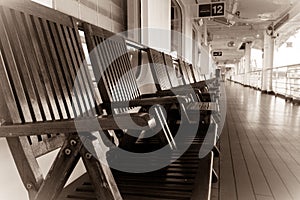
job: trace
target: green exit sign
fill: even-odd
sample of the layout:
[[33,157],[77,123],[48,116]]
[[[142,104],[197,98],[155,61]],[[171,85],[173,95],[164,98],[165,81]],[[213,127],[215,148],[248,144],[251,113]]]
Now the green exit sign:
[[205,17],[224,17],[225,15],[225,6],[226,6],[225,2],[213,2],[215,3],[203,4],[199,4],[198,7],[198,17],[202,18]]

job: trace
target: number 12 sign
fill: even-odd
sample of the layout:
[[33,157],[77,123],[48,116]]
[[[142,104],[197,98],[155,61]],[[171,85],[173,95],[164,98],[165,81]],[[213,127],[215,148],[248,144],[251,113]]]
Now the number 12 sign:
[[225,2],[214,2],[216,3],[204,4],[199,4],[198,7],[198,17],[221,17],[225,16]]

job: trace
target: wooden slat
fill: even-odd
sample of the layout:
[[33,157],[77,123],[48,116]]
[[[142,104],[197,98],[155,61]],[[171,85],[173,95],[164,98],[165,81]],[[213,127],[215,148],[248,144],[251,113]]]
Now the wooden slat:
[[[99,90],[101,95],[102,100],[105,102],[112,100],[113,97],[111,95],[108,91],[109,91],[109,86],[107,83],[106,78],[107,77],[103,76],[103,71],[101,65],[102,65],[102,61],[105,60],[101,54],[99,54],[99,49],[97,48],[97,44],[95,40],[94,40],[92,27],[90,25],[86,24],[84,24],[84,27],[86,39],[87,44],[90,58],[93,64],[93,70],[97,81],[99,81],[98,84],[99,86],[99,84],[103,87],[98,87]],[[108,109],[108,112],[110,112],[110,109]]]
[[27,41],[23,34],[17,34],[21,31],[22,23],[23,23],[21,17],[16,17],[20,14],[12,11],[5,9],[3,13],[6,17],[7,22],[9,26],[5,28],[9,30],[11,39],[10,40],[13,47],[13,51],[15,52],[15,57],[19,71],[20,76],[22,83],[24,87],[24,91],[29,103],[29,107],[33,121],[42,121],[45,116],[42,117],[43,112],[39,109],[41,108],[40,101],[36,93],[36,89],[35,84],[32,80],[33,80],[32,73],[30,66],[29,67],[31,58],[26,56],[24,50],[25,49],[31,48],[26,41]]
[[70,55],[70,47],[72,50],[72,46],[68,46],[67,41],[69,38],[66,37],[69,35],[66,35],[67,31],[66,32],[66,27],[61,27],[61,25],[56,25],[58,41],[56,45],[56,47],[58,50],[58,54],[62,63],[64,76],[67,81],[68,85],[68,91],[70,98],[72,106],[72,108],[71,117],[80,116],[86,116],[87,106],[85,101],[81,98],[82,94],[77,85],[76,83],[74,87],[74,82],[77,81],[76,78],[76,71],[73,70],[74,66],[74,61],[73,63],[72,58]]
[[190,65],[191,71],[191,72],[193,75],[195,82],[197,82],[201,81],[199,73],[197,69],[196,70],[196,66],[193,66],[192,64]]
[[118,56],[114,56],[114,50],[116,50],[116,48],[111,48],[115,46],[109,44],[112,43],[109,38],[102,38],[102,41],[99,41],[98,45],[100,45],[100,50],[102,54],[103,52],[105,59],[105,64],[104,66],[107,73],[107,80],[110,82],[107,84],[112,84],[111,94],[115,94],[117,102],[118,101],[127,100],[125,96],[127,92],[128,93],[124,87],[124,83],[122,83],[122,77],[118,68],[123,66],[119,65],[118,60],[119,60]]
[[[124,199],[122,198],[111,171],[107,163],[105,163],[101,160],[103,157],[103,149],[101,149],[101,145],[99,143],[98,139],[94,140],[96,141],[85,141],[85,147],[90,146],[88,150],[84,149],[81,150],[81,154],[83,157],[83,161],[85,164],[87,171],[95,189],[95,195],[97,199],[109,199],[120,200]],[[90,152],[94,154],[92,158],[88,158],[86,155]]]
[[300,179],[299,168],[300,170],[299,159],[299,136],[298,132],[300,127],[296,121],[299,120],[299,116],[295,114],[298,109],[297,107],[291,107],[281,99],[276,98],[268,95],[261,95],[258,91],[247,88],[243,88],[236,84],[227,83],[226,89],[227,93],[227,102],[228,110],[224,129],[220,139],[221,151],[220,160],[220,178],[219,199],[234,199],[238,198],[267,199],[295,199],[299,198],[299,191],[295,188],[299,188]]
[[130,63],[127,63],[125,59],[128,58],[127,51],[123,51],[122,46],[126,45],[125,44],[124,38],[123,41],[113,41],[111,45],[108,47],[114,49],[113,53],[115,53],[115,56],[113,57],[117,57],[118,64],[116,69],[119,70],[119,77],[121,78],[121,82],[118,83],[125,84],[122,86],[126,88],[122,89],[124,90],[126,96],[126,100],[128,100],[134,98],[134,83],[136,83],[136,81],[128,81],[128,76],[133,73],[132,72],[130,68],[127,67],[130,66]]
[[189,79],[188,74],[185,67],[185,62],[183,60],[179,59],[179,68],[183,76],[184,83],[186,84],[190,84],[190,83]]
[[150,48],[147,49],[147,50],[149,62],[150,64],[150,68],[155,82],[156,88],[158,91],[171,89],[172,87],[169,78],[167,74],[166,68],[164,62],[162,53]]
[[[210,185],[212,165],[212,153],[209,154],[206,159],[199,160],[198,155],[200,146],[194,141],[203,140],[197,135],[191,146],[179,159],[167,166],[159,170],[152,172],[136,174],[128,173],[115,170],[113,172],[115,178],[123,198],[128,200],[137,199],[153,200],[178,199],[191,199],[192,195],[196,199],[204,199],[200,197],[208,198],[210,193],[209,185]],[[63,194],[60,199],[64,199],[64,200],[76,198],[92,198],[95,190],[86,174],[76,182],[65,188],[67,193]],[[152,162],[159,162],[159,158],[153,156]],[[175,151],[174,156],[178,154]]]
[[230,199],[234,200],[237,199],[236,187],[235,184],[233,168],[231,153],[228,134],[227,123],[225,123],[224,126],[220,141],[220,150],[222,154],[220,158],[220,179],[219,198],[222,199]]
[[[47,122],[31,123],[16,125],[4,125],[0,126],[1,133],[0,137],[8,137],[25,136],[34,135],[49,134],[54,133],[54,134],[62,132],[66,133],[86,131],[93,131],[101,130],[119,130],[123,129],[138,130],[146,130],[155,126],[155,122],[153,118],[148,115],[144,113],[134,113],[130,114],[119,114],[112,116],[96,118],[91,118],[72,120],[57,121]],[[132,119],[135,124],[130,123]]]
[[211,151],[207,156],[199,161],[199,168],[197,174],[195,178],[195,184],[192,196],[191,195],[191,200],[205,199],[209,200],[211,196],[211,192],[210,194],[211,188],[212,179],[213,159],[213,154]]
[[[45,9],[37,4],[23,1],[23,3],[13,2],[7,8],[1,4],[0,24],[2,37],[0,38],[1,58],[0,70],[1,74],[1,86],[7,94],[5,99],[12,118],[12,124],[0,127],[1,137],[6,137],[21,177],[31,199],[55,199],[63,188],[79,157],[79,152],[82,148],[78,140],[77,145],[66,139],[63,133],[73,134],[79,132],[100,130],[99,123],[109,129],[130,129],[134,126],[128,126],[128,117],[111,116],[99,118],[95,117],[93,89],[89,72],[86,65],[77,27],[73,18],[50,9]],[[61,147],[63,141],[65,142],[58,156],[44,180],[36,158]],[[137,113],[131,119],[143,129],[148,129],[155,124],[154,120],[148,115]],[[90,171],[98,172],[98,180],[110,174],[109,168],[100,167],[97,160],[93,165],[87,166]],[[84,122],[79,127],[75,126],[73,119],[78,116],[91,116],[78,123]],[[79,73],[78,85],[74,85],[77,74],[83,63],[83,67]],[[93,119],[96,124],[91,130],[89,126]],[[110,189],[102,187],[103,191],[111,193]],[[119,199],[114,194],[107,199]],[[69,150],[75,154],[69,155]],[[113,193],[118,191],[116,187]],[[102,169],[103,174],[99,174]],[[97,113],[102,114],[102,111]]]
[[132,72],[132,65],[131,65],[127,50],[125,43],[124,44],[122,40],[122,42],[118,43],[120,51],[121,57],[124,63],[125,71],[127,73],[128,79],[129,84],[130,82],[132,94],[131,95],[131,99],[134,98],[139,98],[140,95],[138,87],[135,76]]
[[51,152],[55,149],[57,149],[61,147],[65,139],[65,135],[63,134],[46,134],[48,135],[43,135],[31,136],[30,138],[36,137],[38,141],[38,136],[40,139],[40,141],[36,142],[32,142],[31,146],[34,156],[38,158],[46,154]]
[[[64,55],[65,52],[62,49],[61,43],[59,40],[58,30],[56,30],[60,28],[59,26],[58,28],[56,24],[49,22],[46,32],[50,34],[46,37],[48,37],[48,41],[51,52],[53,64],[54,64],[56,75],[58,77],[59,81],[59,88],[61,92],[61,97],[60,97],[63,103],[65,108],[63,113],[65,114],[64,118],[67,118],[74,117],[73,108],[71,103],[72,99],[70,91],[72,87],[72,82],[70,79],[70,74],[66,65],[66,61]],[[45,27],[46,29],[46,25],[45,23]]]
[[[28,66],[32,80],[34,88],[35,94],[37,97],[37,101],[39,105],[40,111],[42,115],[42,119],[38,120],[39,121],[48,120],[52,120],[54,119],[53,112],[50,108],[50,103],[46,93],[46,89],[44,81],[42,80],[40,76],[41,72],[40,72],[39,68],[29,66],[38,66],[39,64],[39,59],[36,53],[38,51],[37,48],[37,44],[38,45],[34,39],[32,39],[32,31],[31,22],[26,20],[30,17],[26,14],[21,14],[17,12],[15,14],[18,19],[19,22],[17,26],[19,28],[18,32],[20,37],[23,44],[23,49],[26,49],[26,51],[23,51],[27,60]],[[28,42],[23,42],[26,41]]]
[[171,83],[172,87],[178,87],[179,85],[179,84],[176,73],[173,63],[172,56],[167,54],[163,53],[163,57],[164,57],[165,64],[168,74],[169,79]]
[[186,62],[185,65],[185,69],[186,69],[190,84],[191,83],[195,83],[195,79],[191,69],[191,64],[190,64]]
[[49,64],[47,64],[50,59],[48,55],[43,53],[47,51],[47,45],[45,39],[44,41],[43,31],[41,25],[41,21],[36,18],[32,18],[29,14],[25,14],[26,23],[27,23],[30,34],[30,38],[31,38],[33,43],[34,51],[33,55],[36,55],[37,61],[37,65],[40,67],[36,70],[38,70],[40,76],[41,82],[45,84],[43,84],[47,103],[48,103],[51,116],[52,119],[60,119],[61,113],[60,115],[60,110],[58,106],[58,100],[56,95],[55,94],[54,84],[52,83],[52,79],[50,75],[49,68],[50,68]]
[[50,30],[48,26],[48,22],[44,19],[38,20],[38,18],[36,24],[41,23],[40,25],[42,30],[41,31],[43,32],[39,32],[39,37],[43,40],[42,44],[44,44],[43,49],[43,55],[45,56],[48,69],[48,73],[50,76],[51,85],[53,85],[54,93],[54,98],[56,101],[56,105],[59,115],[59,117],[65,119],[69,116],[67,116],[66,108],[66,104],[64,100],[63,90],[60,86],[65,85],[60,69],[55,69],[60,67],[57,59],[54,45],[50,34]]
[[[2,81],[1,82],[2,91],[4,95],[3,96],[5,99],[8,110],[12,111],[16,111],[15,112],[11,112],[10,117],[15,120],[12,121],[15,123],[20,123],[22,122],[22,118],[19,114],[18,109],[19,104],[18,103],[14,96],[14,92],[11,85],[10,81],[6,79],[9,75],[7,69],[6,71],[4,67],[5,63],[1,52],[0,50],[0,77]],[[2,46],[0,42],[1,47],[2,49]]]
[[34,154],[28,141],[27,137],[14,137],[10,138],[6,138],[15,163],[18,170],[20,176],[25,188],[29,186],[31,187],[29,191],[29,197],[33,198],[35,196],[43,181],[43,175],[41,169],[40,169],[37,161],[34,157]]
[[[0,41],[1,39],[1,48],[4,64],[3,62],[3,67],[6,66],[5,73],[7,76],[4,80],[8,78],[10,83],[9,84],[12,88],[12,93],[13,91],[15,97],[11,100],[16,100],[17,107],[13,108],[10,106],[8,107],[13,109],[9,111],[11,112],[13,116],[15,116],[14,112],[20,114],[15,119],[11,119],[16,123],[21,122],[28,122],[33,121],[30,109],[22,81],[22,76],[21,76],[17,67],[17,62],[14,57],[14,49],[10,43],[10,35],[11,33],[6,30],[1,28],[0,32],[1,36]],[[1,14],[0,21],[0,25],[1,27],[5,27],[9,26],[6,19]],[[4,8],[3,8],[2,6],[1,11],[2,14]],[[10,100],[11,99],[7,99],[7,102],[10,102]]]
[[[72,135],[66,139],[52,166],[44,180],[35,198],[37,200],[42,200],[47,199],[52,200],[57,199],[64,186],[80,158],[80,154],[79,153],[83,145],[78,137],[73,137]],[[76,141],[76,145],[70,145],[70,140]],[[70,151],[70,154],[66,153],[67,150]]]
[[[94,89],[92,85],[92,81],[88,71],[87,63],[86,63],[82,50],[82,46],[81,41],[77,41],[76,39],[80,38],[79,35],[78,31],[71,28],[65,27],[63,27],[65,35],[66,35],[66,41],[68,45],[68,48],[70,52],[72,64],[70,67],[71,72],[73,80],[75,80],[76,81],[73,89],[74,89],[76,94],[77,94],[77,99],[81,97],[82,101],[84,101],[86,105],[86,110],[82,111],[88,114],[90,116],[94,115],[96,112],[101,115],[101,113],[95,110],[95,99],[93,93]],[[80,94],[78,98],[78,93]]]

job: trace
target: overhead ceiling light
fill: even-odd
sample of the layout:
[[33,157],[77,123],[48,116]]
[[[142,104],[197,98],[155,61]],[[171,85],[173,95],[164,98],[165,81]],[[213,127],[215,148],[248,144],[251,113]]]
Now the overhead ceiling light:
[[273,16],[272,13],[264,13],[262,14],[258,14],[259,19],[263,21],[267,21],[271,19],[272,19]]
[[230,47],[234,47],[235,46],[235,42],[233,41],[231,41],[227,43],[227,46]]

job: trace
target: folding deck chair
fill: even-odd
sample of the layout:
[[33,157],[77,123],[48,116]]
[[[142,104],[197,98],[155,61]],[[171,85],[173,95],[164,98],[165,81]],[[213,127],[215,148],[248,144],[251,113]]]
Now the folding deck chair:
[[[163,54],[163,53],[151,48],[148,48],[147,51],[153,77],[156,83],[156,87],[159,95],[165,93],[165,91],[169,93],[174,91],[175,93],[179,91],[187,93],[187,92],[192,94],[192,102],[186,104],[186,110],[191,120],[194,116],[193,112],[194,113],[201,114],[200,121],[202,118],[202,123],[211,124],[211,120],[215,120],[211,118],[211,113],[218,113],[218,105],[213,102],[200,102],[200,100],[196,94],[197,90],[194,90],[194,88],[188,85],[180,86],[176,78],[170,79],[169,77],[173,77],[175,73],[172,58],[170,55]],[[175,85],[175,88],[171,87]]]
[[[119,190],[109,167],[98,160],[87,148],[87,144],[92,151],[99,152],[99,143],[97,137],[108,130],[131,128],[123,117],[119,115],[113,117],[109,115],[103,115],[101,107],[95,107],[95,101],[89,73],[87,69],[77,27],[72,17],[66,15],[31,2],[25,2],[11,1],[1,1],[0,10],[0,84],[5,96],[5,100],[10,116],[0,127],[0,137],[6,137],[21,179],[28,192],[30,199],[39,199],[43,200],[57,199],[64,187],[77,162],[82,158],[90,179],[95,190],[94,195],[95,199],[122,199]],[[52,165],[49,173],[44,176],[38,163],[37,158],[60,147],[59,152]],[[151,116],[145,113],[131,114],[144,129],[150,128],[155,122]],[[100,124],[102,131],[98,132]],[[118,124],[114,121],[118,119]]]
[[196,88],[199,88],[201,91],[203,95],[202,96],[204,101],[209,101],[213,100],[214,101],[219,98],[220,93],[219,89],[219,85],[215,85],[216,79],[212,79],[206,80],[205,76],[204,75],[204,80],[201,80],[199,75],[197,71],[193,65],[186,62],[183,62],[181,66],[181,68],[183,72],[185,71],[188,78],[188,80],[189,84]]
[[[148,111],[150,107],[154,107],[154,111],[157,104],[164,106],[164,108],[168,109],[169,105],[178,104],[178,97],[180,100],[180,97],[168,96],[163,97],[143,98],[138,89],[129,58],[126,46],[125,39],[105,30],[83,22],[83,29],[86,39],[92,65],[96,79],[99,80],[98,87],[100,93],[103,101],[102,106],[106,109],[108,113],[118,112],[121,110],[129,111],[136,107],[142,110]],[[159,199],[166,195],[171,195],[166,191],[174,192],[174,188],[166,188],[166,183],[161,181],[157,176],[163,175],[164,178],[174,167],[185,175],[186,173],[177,164],[171,164],[162,169],[152,172],[134,175],[130,173],[126,173],[116,170],[114,172],[117,181],[123,181],[125,182],[131,180],[133,176],[135,181],[130,181],[131,186],[128,187],[124,185],[124,189],[120,189],[122,194],[125,194],[131,197],[135,195],[131,188],[137,188],[135,191],[137,196],[141,195],[148,199]],[[170,131],[170,128],[164,115],[160,115],[159,112],[155,112],[153,115],[157,122],[161,126],[163,131]],[[199,134],[192,143],[193,148],[187,151],[187,154],[190,154],[192,150],[195,154],[195,147],[199,151],[203,142]],[[157,177],[153,180],[157,185],[148,184],[142,186],[138,180],[137,180],[139,176],[145,177],[147,183],[150,177]],[[136,146],[144,148],[147,146],[153,146],[153,143],[148,144],[148,141],[140,143],[138,139],[132,144],[131,150]],[[175,143],[178,147],[190,139],[186,133],[186,138],[181,141]],[[211,152],[210,154],[200,161],[206,163],[211,160]],[[155,191],[155,189],[165,188],[166,192],[165,195]],[[175,134],[173,132],[169,133],[164,133],[164,135],[169,134],[171,141]],[[179,181],[176,174],[173,181]],[[156,157],[151,164],[154,165],[156,161],[155,162]],[[144,150],[138,148],[137,152],[142,151]],[[192,174],[196,175],[197,171],[193,171]],[[180,157],[177,162],[182,162]],[[191,196],[186,198],[192,198],[193,194],[190,194]],[[186,164],[182,163],[183,169]],[[213,171],[211,168],[210,178]],[[197,163],[200,160],[195,158]],[[173,195],[180,195],[175,192]],[[191,126],[190,124],[186,124],[186,126]],[[204,178],[203,180],[209,181]],[[120,179],[116,177],[122,177]]]
[[[0,30],[1,37],[0,42],[0,84],[5,96],[5,101],[9,111],[10,119],[0,126],[0,137],[6,137],[23,183],[28,191],[30,199],[154,199],[162,199],[167,197],[193,199],[209,199],[212,175],[212,161],[213,155],[212,151],[204,159],[198,159],[198,153],[202,143],[201,138],[186,138],[193,141],[187,151],[177,160],[163,169],[151,173],[133,174],[110,169],[106,163],[100,162],[101,157],[105,157],[101,143],[111,131],[128,133],[145,131],[155,128],[157,123],[155,119],[147,113],[141,112],[130,113],[130,117],[138,126],[133,126],[128,120],[127,108],[111,110],[109,105],[105,101],[105,95],[98,99],[94,93],[94,89],[84,55],[77,26],[78,20],[66,15],[31,2],[9,1],[1,1]],[[37,158],[60,147],[60,149],[47,175],[43,176]],[[81,157],[88,173],[66,186],[65,184]],[[150,105],[147,101],[138,99],[129,102],[129,108],[138,105]],[[170,104],[175,97],[169,98],[160,98],[157,103],[165,101]],[[119,50],[110,45],[106,47],[112,51]],[[132,84],[132,77],[127,76],[125,80]],[[122,57],[123,62],[127,63],[127,59]],[[178,158],[175,151],[173,157]],[[156,99],[151,99],[154,104]]]

